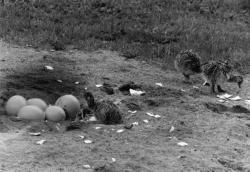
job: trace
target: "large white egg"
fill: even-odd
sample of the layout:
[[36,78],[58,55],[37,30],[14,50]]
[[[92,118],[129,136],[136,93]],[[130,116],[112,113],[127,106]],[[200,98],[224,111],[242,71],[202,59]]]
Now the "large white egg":
[[50,106],[46,109],[45,114],[45,118],[50,121],[57,122],[65,120],[66,116],[65,112],[64,111],[61,107],[57,106]]
[[71,95],[65,95],[63,96],[62,96],[58,99],[57,100],[55,104],[55,105],[60,107],[64,109],[65,111],[66,109],[66,115],[68,115],[68,118],[71,119],[75,119],[77,114],[80,112],[80,104],[78,100],[75,96]]
[[19,95],[15,95],[15,96],[10,97],[7,102],[5,108],[6,111],[8,115],[12,116],[16,116],[18,112],[22,107],[26,105],[26,99],[23,97]]
[[32,105],[28,105],[23,107],[19,110],[19,111],[17,116],[21,119],[33,121],[41,121],[45,120],[45,114],[39,107]]
[[46,102],[39,98],[32,98],[27,100],[27,105],[33,105],[38,107],[42,110],[45,111],[47,109],[47,105]]

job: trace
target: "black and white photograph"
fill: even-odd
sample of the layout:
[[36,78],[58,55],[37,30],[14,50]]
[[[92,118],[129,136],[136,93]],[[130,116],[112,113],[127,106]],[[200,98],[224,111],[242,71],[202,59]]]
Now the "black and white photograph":
[[0,0],[0,172],[235,172],[250,172],[250,0]]

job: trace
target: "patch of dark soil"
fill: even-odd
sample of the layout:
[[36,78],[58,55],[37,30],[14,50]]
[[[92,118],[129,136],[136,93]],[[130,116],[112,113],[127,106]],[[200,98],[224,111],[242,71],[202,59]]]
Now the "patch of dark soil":
[[109,95],[115,94],[114,93],[114,89],[113,89],[111,84],[105,83],[104,83],[102,87],[99,89],[102,91]]
[[129,95],[129,90],[132,89],[140,89],[141,87],[141,86],[134,83],[134,82],[131,81],[127,83],[122,85],[118,88],[120,92],[121,91],[124,95]]
[[204,103],[204,106],[208,109],[214,112],[218,113],[222,113],[230,110],[230,108],[224,105],[215,103],[207,102],[208,103]]
[[[63,71],[57,72],[47,72],[40,69],[30,71],[27,68],[28,72],[22,72],[18,71],[14,74],[11,74],[7,76],[7,88],[10,90],[15,90],[11,92],[6,92],[4,93],[6,94],[2,96],[8,98],[13,95],[18,94],[25,96],[27,98],[29,98],[37,96],[44,99],[50,103],[54,103],[56,99],[60,96],[64,94],[68,94],[79,95],[80,90],[78,85],[74,84],[75,81],[79,81],[80,79],[69,72],[70,73],[66,73],[66,71],[62,72]],[[85,81],[81,81],[82,85],[86,84],[86,82]],[[56,80],[60,79],[64,82],[59,82]],[[40,92],[39,94],[37,90],[41,91]],[[28,95],[23,95],[26,93]]]
[[171,98],[165,98],[167,99],[161,98],[151,98],[143,100],[143,104],[144,102],[147,106],[156,107],[166,104],[168,104],[168,105],[174,102],[175,102],[175,100]]
[[142,102],[146,103],[148,106],[152,106],[156,107],[161,105],[162,101],[158,99],[158,100],[151,99],[147,99]]
[[94,168],[93,172],[116,172],[118,171],[116,170],[121,171],[119,170],[115,167],[113,166],[115,165],[107,164],[100,165],[102,164],[98,165],[98,166]]
[[84,123],[79,121],[80,122],[72,122],[68,125],[66,127],[66,131],[68,131],[80,129],[83,127]]
[[239,171],[241,171],[245,170],[242,163],[233,161],[234,160],[230,160],[222,158],[218,158],[217,161],[225,167],[228,168]]
[[236,105],[231,108],[230,109],[231,112],[236,113],[250,113],[250,110],[240,105]]

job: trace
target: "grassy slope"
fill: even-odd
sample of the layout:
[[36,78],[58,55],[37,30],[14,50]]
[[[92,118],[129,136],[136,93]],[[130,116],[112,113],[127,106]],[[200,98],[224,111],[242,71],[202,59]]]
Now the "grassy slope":
[[212,58],[230,58],[235,61],[240,62],[238,66],[242,71],[247,72],[247,68],[250,63],[248,60],[250,57],[250,37],[249,30],[250,26],[249,17],[250,3],[246,0],[212,0],[201,2],[197,0],[190,1],[184,0],[115,0],[77,0],[73,1],[69,0],[35,0],[31,3],[26,3],[19,1],[14,4],[7,4],[3,7],[0,7],[0,37],[2,37],[7,41],[12,41],[21,45],[30,44],[35,47],[47,48],[51,46],[63,49],[67,45],[74,45],[75,47],[87,50],[93,50],[101,48],[128,52],[141,58],[148,60],[157,60],[163,64],[167,69],[172,69],[172,63],[173,59],[180,50],[188,48],[198,51],[205,61]]

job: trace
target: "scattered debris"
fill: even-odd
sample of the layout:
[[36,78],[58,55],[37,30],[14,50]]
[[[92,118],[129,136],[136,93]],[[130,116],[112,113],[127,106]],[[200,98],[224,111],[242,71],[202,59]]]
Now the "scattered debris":
[[45,143],[47,141],[45,140],[39,140],[41,141],[37,141],[36,144],[41,145]]
[[95,127],[96,130],[98,130],[102,128],[98,126],[99,127]]
[[86,137],[82,135],[77,135],[81,138],[79,139],[84,139]]
[[90,169],[92,167],[89,165],[84,165],[82,166],[86,169]]
[[137,112],[136,110],[134,111],[128,110],[128,112],[133,114]]
[[122,129],[120,129],[116,131],[118,132],[116,133],[121,133],[125,131]]
[[84,143],[89,144],[93,143],[93,141],[91,140],[84,140]]
[[54,70],[54,68],[50,66],[44,66],[46,70],[52,70],[50,71]]
[[138,122],[134,122],[131,124],[135,125],[139,125],[139,123]]
[[42,134],[39,132],[35,132],[37,133],[30,132],[29,134],[32,136],[40,136]]
[[245,100],[245,103],[249,105],[250,105],[250,100]]
[[147,120],[143,120],[144,123],[149,123],[149,121]]
[[154,117],[154,114],[153,114],[149,112],[146,113],[146,114],[152,117]]
[[160,118],[162,116],[158,115],[153,116],[156,118]]
[[129,89],[130,94],[133,95],[137,96],[142,95],[146,94],[145,93],[145,91],[139,91],[131,89]]
[[149,112],[146,113],[146,114],[152,117],[156,118],[160,118],[161,116],[157,114],[158,115],[155,115]]
[[186,146],[189,145],[185,142],[178,142],[177,145],[182,146]]
[[199,89],[199,87],[195,86],[193,86],[193,89]]
[[174,125],[173,127],[172,125],[169,131],[170,133],[174,131],[175,129]]
[[228,98],[231,100],[236,101],[243,99],[239,96],[236,96],[232,98]]
[[99,88],[103,86],[102,84],[97,84],[96,87]]
[[217,95],[218,98],[223,99],[227,99],[233,96],[231,95],[226,93],[226,94],[221,95]]
[[221,103],[223,103],[227,101],[224,99],[221,99],[217,100]]
[[163,87],[163,84],[161,83],[155,83],[155,85],[162,87]]

